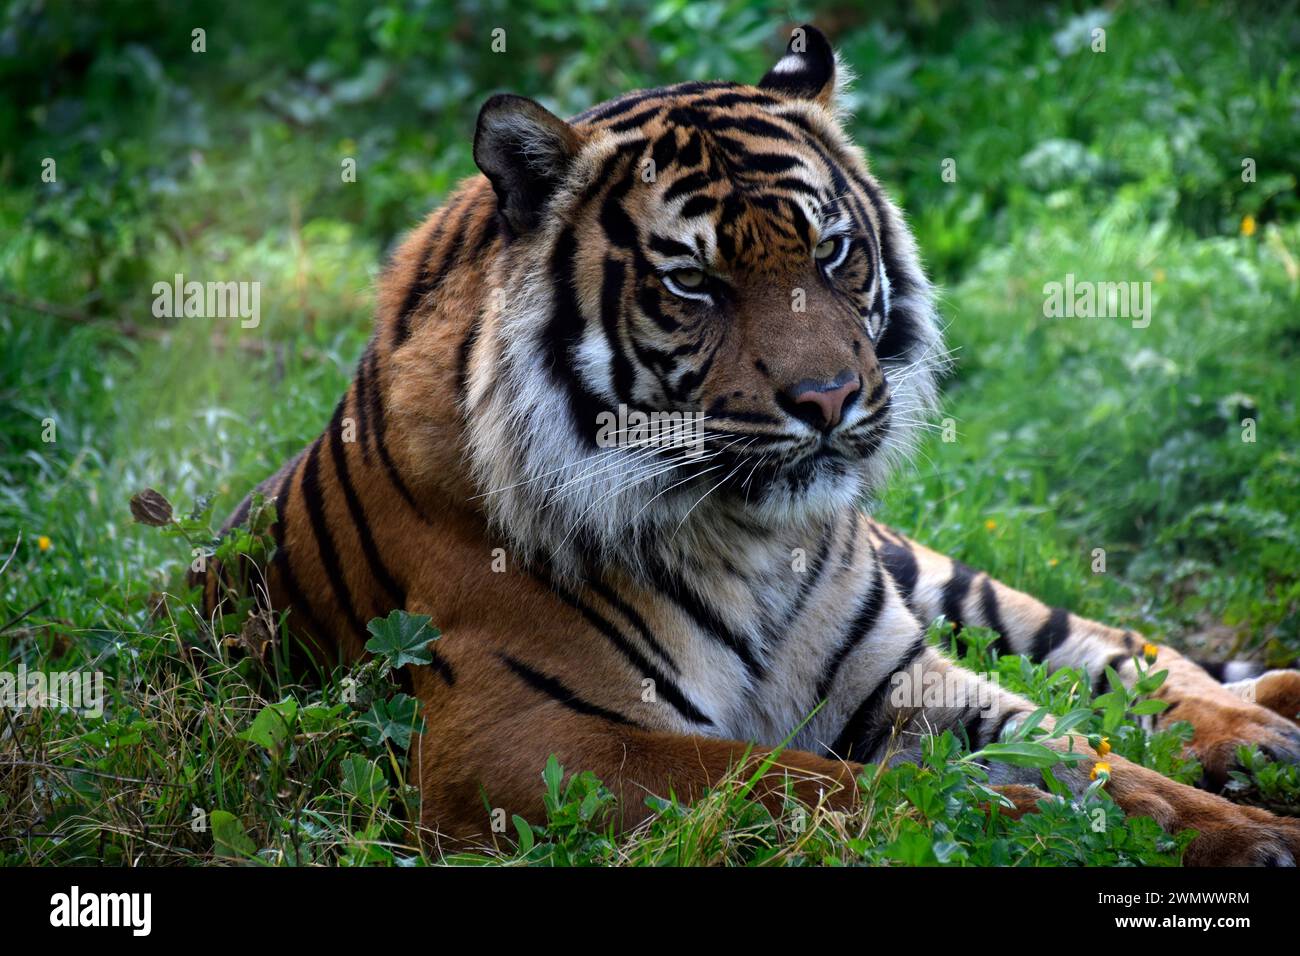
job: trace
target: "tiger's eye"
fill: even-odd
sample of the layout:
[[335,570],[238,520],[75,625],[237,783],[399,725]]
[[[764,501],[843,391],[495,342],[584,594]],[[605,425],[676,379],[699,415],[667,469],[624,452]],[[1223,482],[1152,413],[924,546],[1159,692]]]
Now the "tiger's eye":
[[676,270],[670,273],[670,277],[683,288],[692,289],[700,287],[705,282],[705,276],[702,270],[698,269],[689,268]]
[[814,251],[814,257],[818,260],[823,260],[832,256],[836,249],[837,245],[837,239],[831,238],[818,243]]

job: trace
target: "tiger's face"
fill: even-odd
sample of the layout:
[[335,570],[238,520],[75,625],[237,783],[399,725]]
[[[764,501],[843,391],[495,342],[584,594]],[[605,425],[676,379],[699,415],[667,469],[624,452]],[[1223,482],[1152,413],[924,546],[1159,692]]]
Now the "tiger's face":
[[902,218],[870,176],[832,111],[836,66],[829,44],[814,28],[804,27],[760,85],[692,84],[626,95],[564,122],[527,99],[496,96],[481,114],[474,155],[492,183],[509,240],[495,271],[496,303],[483,324],[494,358],[475,369],[498,377],[507,388],[470,387],[467,414],[471,457],[491,515],[522,543],[551,547],[569,542],[611,552],[695,522],[804,523],[853,503],[882,479],[890,462],[909,448],[918,419],[933,403],[942,350],[927,283]]
[[[648,142],[633,166],[655,175],[629,177],[618,201],[629,222],[640,224],[621,248],[605,254],[627,278],[624,295],[608,301],[630,356],[621,381],[609,378],[620,401],[639,408],[699,412],[720,496],[746,495],[756,505],[780,499],[792,506],[836,492],[860,492],[859,467],[878,449],[889,429],[890,395],[873,342],[882,328],[880,271],[873,259],[870,234],[856,227],[849,204],[838,198],[832,172],[813,148],[790,134],[780,152],[768,152],[781,127],[766,120],[763,106],[730,101],[720,116],[707,93],[678,97],[672,106],[640,128]],[[584,223],[587,238],[598,243],[617,211],[607,210]]]

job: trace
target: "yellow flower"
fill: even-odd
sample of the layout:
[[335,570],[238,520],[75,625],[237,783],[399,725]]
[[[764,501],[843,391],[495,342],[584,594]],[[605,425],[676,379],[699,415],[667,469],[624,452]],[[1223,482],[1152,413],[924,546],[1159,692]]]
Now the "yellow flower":
[[37,538],[37,545],[39,550],[43,552],[49,550],[51,546],[51,541],[49,537],[44,535],[42,535]]
[[1152,663],[1156,660],[1158,653],[1158,648],[1154,643],[1148,642],[1143,645],[1143,657],[1148,664]]
[[1055,567],[1059,564],[1059,560],[1056,558],[1050,558],[1047,563],[1049,567]]
[[991,519],[986,520],[984,525],[986,529],[991,532],[996,529],[997,525],[996,520]]
[[1095,748],[1096,751],[1099,756],[1104,757],[1112,750],[1108,737],[1103,736]]
[[1240,231],[1243,236],[1248,237],[1253,236],[1256,230],[1256,221],[1253,215],[1247,214],[1241,219]]
[[1154,272],[1153,278],[1157,284],[1165,282],[1166,277],[1166,273],[1164,269],[1158,268]]
[[1111,767],[1109,763],[1102,761],[1098,761],[1093,767],[1091,773],[1091,779],[1095,780],[1101,777],[1108,779],[1111,772]]

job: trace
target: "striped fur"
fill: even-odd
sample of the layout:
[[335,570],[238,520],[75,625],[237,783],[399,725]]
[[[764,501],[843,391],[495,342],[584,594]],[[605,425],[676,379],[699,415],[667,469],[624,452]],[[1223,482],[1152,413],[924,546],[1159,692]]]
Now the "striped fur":
[[[930,288],[905,222],[836,120],[837,67],[827,41],[809,26],[759,86],[698,82],[625,95],[563,123],[528,100],[494,97],[481,114],[475,155],[487,175],[466,182],[398,249],[382,283],[375,333],[325,432],[261,488],[280,509],[267,592],[296,628],[347,660],[361,656],[365,621],[398,606],[431,615],[443,632],[434,665],[410,674],[427,723],[417,759],[426,825],[460,838],[483,833],[492,807],[534,818],[540,813],[539,769],[552,752],[568,767],[596,770],[619,795],[628,825],[644,815],[644,793],[698,795],[740,761],[794,736],[769,778],[772,801],[783,773],[794,773],[800,794],[851,806],[859,763],[917,757],[922,734],[950,727],[979,747],[1006,732],[1033,707],[961,669],[924,641],[925,624],[938,615],[999,630],[1001,650],[1102,674],[1107,663],[1129,679],[1143,639],[1054,609],[874,523],[858,507],[907,453],[934,399],[945,356]],[[1114,759],[1111,792],[1127,810],[1203,831],[1191,855],[1198,862],[1289,862],[1300,850],[1300,834],[1289,824]],[[1261,741],[1287,757],[1297,754],[1296,726],[1162,647],[1173,714],[1194,721],[1198,747],[1219,773],[1235,740]],[[597,414],[618,406],[706,414],[703,451],[597,444]],[[830,428],[799,395],[806,382],[853,390]],[[1022,797],[1034,774],[997,766],[993,779]],[[673,290],[681,269],[706,271],[700,294]],[[1088,762],[1064,775],[1077,791],[1087,786]],[[1278,700],[1293,690],[1284,671]]]

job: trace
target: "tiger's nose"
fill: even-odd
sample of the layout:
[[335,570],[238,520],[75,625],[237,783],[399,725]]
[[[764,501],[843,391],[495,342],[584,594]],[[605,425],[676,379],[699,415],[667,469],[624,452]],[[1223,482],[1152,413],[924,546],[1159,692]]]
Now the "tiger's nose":
[[805,379],[785,389],[785,393],[791,403],[787,410],[796,417],[826,433],[838,425],[860,390],[860,377],[852,370],[845,370],[828,383]]

